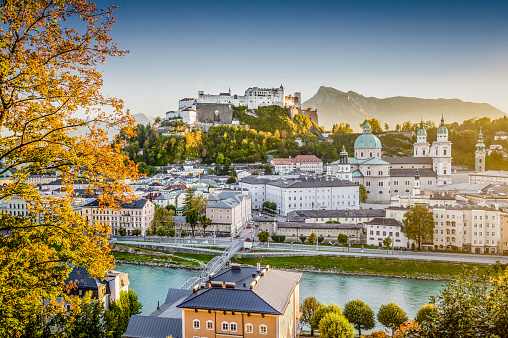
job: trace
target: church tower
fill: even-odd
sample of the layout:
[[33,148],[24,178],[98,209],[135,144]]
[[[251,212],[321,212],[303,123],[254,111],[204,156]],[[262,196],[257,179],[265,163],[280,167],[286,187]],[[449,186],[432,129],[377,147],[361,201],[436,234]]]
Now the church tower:
[[414,178],[414,183],[412,196],[417,196],[421,195],[421,185],[419,171],[417,167],[416,172]]
[[342,150],[339,154],[339,162],[342,166],[342,164],[347,165],[349,163],[348,160],[348,154],[346,150],[344,145],[343,144]]
[[425,128],[424,130],[424,125],[423,118],[422,120],[421,118],[420,127],[417,132],[417,141],[414,145],[414,157],[428,157],[429,155],[429,144],[427,141],[427,134]]
[[445,125],[444,121],[444,117],[442,115],[441,123],[437,130],[437,141],[432,144],[430,151],[430,155],[433,160],[433,169],[437,175],[437,185],[441,185],[440,186],[452,183],[451,174],[451,153],[452,143],[448,139],[448,131]]
[[481,129],[480,131],[478,141],[476,145],[477,151],[476,149],[475,156],[475,170],[479,172],[481,172],[485,171],[485,157],[486,159],[485,145],[483,141],[483,137]]

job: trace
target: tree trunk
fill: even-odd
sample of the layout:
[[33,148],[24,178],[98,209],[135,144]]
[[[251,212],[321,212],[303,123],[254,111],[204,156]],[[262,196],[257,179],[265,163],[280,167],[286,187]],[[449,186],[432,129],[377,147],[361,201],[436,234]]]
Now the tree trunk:
[[311,336],[314,336],[314,330],[315,329],[311,328]]
[[362,328],[358,327],[359,335],[360,338],[361,336],[361,329]]

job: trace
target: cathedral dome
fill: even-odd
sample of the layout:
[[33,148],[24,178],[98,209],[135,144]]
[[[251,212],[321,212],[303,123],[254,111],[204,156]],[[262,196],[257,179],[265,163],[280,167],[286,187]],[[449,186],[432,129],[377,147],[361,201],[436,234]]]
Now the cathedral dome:
[[437,130],[437,134],[447,134],[448,132],[448,130],[445,125],[444,121],[444,117],[442,115],[441,123]]
[[376,136],[372,134],[362,134],[356,139],[354,144],[354,148],[377,148],[381,149],[382,145],[380,139]]
[[417,136],[426,136],[426,130],[424,128],[424,124],[423,120],[421,120],[420,125],[420,127],[417,132]]

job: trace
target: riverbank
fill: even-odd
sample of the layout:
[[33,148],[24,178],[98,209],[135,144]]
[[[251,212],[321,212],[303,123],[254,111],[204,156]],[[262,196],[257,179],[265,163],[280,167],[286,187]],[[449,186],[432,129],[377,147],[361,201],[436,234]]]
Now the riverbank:
[[[417,260],[403,260],[384,258],[376,258],[333,256],[318,255],[314,256],[266,257],[242,257],[240,253],[230,261],[240,264],[254,266],[259,262],[264,265],[269,265],[279,269],[291,271],[335,274],[361,276],[383,277],[428,280],[440,280],[444,281],[456,279],[459,275],[471,273],[478,269],[482,270],[487,269],[489,265],[485,264],[442,262]],[[182,268],[196,270],[201,268],[194,264],[189,264],[189,260],[194,263],[199,262],[204,266],[214,255],[176,253],[172,255],[164,254],[172,258],[167,261],[161,261],[161,256],[150,256],[145,252],[144,257],[138,259],[135,253],[130,253],[129,260],[115,252],[115,259],[119,262],[132,264]],[[180,259],[186,263],[181,264]]]

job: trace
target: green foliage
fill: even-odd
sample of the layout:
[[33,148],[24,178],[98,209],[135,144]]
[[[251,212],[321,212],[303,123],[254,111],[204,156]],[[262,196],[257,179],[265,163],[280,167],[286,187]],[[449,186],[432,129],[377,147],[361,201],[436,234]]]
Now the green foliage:
[[264,208],[265,208],[275,211],[277,210],[277,207],[275,203],[269,202],[267,201],[263,203]]
[[306,241],[307,237],[302,235],[300,236],[299,237],[300,241],[303,243]]
[[235,176],[231,176],[227,179],[226,184],[232,184],[237,182],[237,178]]
[[156,168],[154,166],[148,165],[144,162],[139,162],[138,165],[138,171],[143,174],[150,176],[156,175],[158,172]]
[[337,238],[339,244],[344,245],[348,243],[348,236],[345,234],[339,234]]
[[259,241],[263,243],[268,242],[270,235],[271,234],[267,231],[262,231],[257,235],[259,240]]
[[325,238],[322,236],[318,236],[318,243],[322,243],[323,242]]
[[273,175],[272,167],[269,165],[267,166],[266,166],[264,171],[264,175]]
[[121,236],[125,236],[126,234],[127,233],[125,228],[121,227],[118,229],[118,234]]
[[207,227],[209,227],[210,226],[212,222],[211,219],[207,218],[206,215],[203,215],[199,217],[199,222],[203,228],[203,232],[205,232]]
[[311,234],[308,238],[309,243],[314,244],[317,240],[317,236],[313,233],[311,233]]
[[173,213],[173,211],[169,211],[165,208],[157,205],[155,207],[154,217],[152,223],[152,232],[156,232],[160,227],[167,228],[171,227],[173,223],[172,217]]
[[278,242],[276,243],[281,243],[285,241],[286,236],[282,235],[272,235],[271,237],[273,241]]
[[[310,320],[312,317],[314,313],[322,304],[314,297],[307,297],[300,306],[301,316],[301,320],[300,318],[301,323],[308,325],[310,325]],[[315,328],[311,327],[311,334],[313,337],[314,333],[314,329]]]
[[120,291],[120,300],[110,302],[109,306],[105,314],[105,320],[107,328],[107,337],[120,338],[126,331],[131,316],[141,313],[142,305],[139,301],[137,295],[133,289],[129,289],[128,292]]
[[392,239],[389,237],[385,237],[387,238],[383,239],[383,246],[387,248],[389,248],[390,247],[392,243]]
[[195,197],[195,189],[194,189],[191,187],[190,186],[187,190],[184,200],[184,210],[187,211],[191,209],[192,208],[192,204]]
[[331,312],[326,314],[321,320],[319,324],[319,328],[320,338],[355,338],[355,332],[354,328],[343,315]]
[[409,211],[404,214],[405,219],[403,221],[405,225],[404,233],[408,238],[417,242],[418,244],[418,248],[421,249],[421,242],[428,242],[432,243],[433,239],[434,229],[434,221],[433,214],[426,206],[422,205],[416,205],[411,207]]
[[383,304],[380,308],[377,315],[377,320],[384,326],[393,330],[398,327],[403,323],[408,320],[407,314],[402,310],[399,306],[392,302],[388,304]]
[[195,209],[190,209],[185,213],[185,217],[186,223],[188,223],[192,230],[192,235],[194,238],[195,234],[195,228],[198,222],[199,214],[197,210]]
[[362,301],[358,299],[349,302],[345,304],[344,309],[344,315],[353,326],[359,331],[359,335],[361,336],[361,329],[368,330],[373,329],[375,325],[374,313],[372,309],[366,304]]
[[320,322],[327,313],[335,313],[341,316],[342,316],[342,312],[341,308],[333,303],[328,304],[330,305],[321,305],[316,309],[314,311],[313,315],[310,317],[309,322],[310,327],[314,329],[315,330],[319,328],[319,324]]
[[371,118],[373,119],[365,119],[360,125],[361,128],[364,128],[363,127],[368,120],[372,133],[380,133],[384,130],[382,130],[380,122],[375,118]]
[[174,228],[170,228],[172,229],[169,229],[168,234],[170,237],[175,237],[176,233],[176,230]]
[[165,208],[169,211],[174,211],[172,212],[176,213],[176,207],[173,205],[167,205]]
[[137,237],[137,236],[141,235],[142,232],[141,229],[137,228],[133,230],[132,234]]
[[188,232],[186,230],[182,230],[181,233],[181,237],[185,237],[188,236]]
[[90,298],[92,292],[87,292],[87,294],[79,304],[80,310],[78,314],[74,317],[75,321],[70,323],[71,324],[70,329],[72,337],[106,337],[106,333],[107,329],[105,321],[105,314],[106,310],[100,300]]
[[423,323],[428,323],[432,322],[433,318],[437,316],[438,308],[433,304],[428,303],[430,304],[424,304],[419,310],[415,319],[418,323],[422,324]]
[[166,236],[166,230],[164,226],[159,226],[156,231],[156,235],[160,237]]
[[366,188],[364,185],[360,184],[359,189],[359,198],[361,203],[366,203],[367,201],[368,196]]

